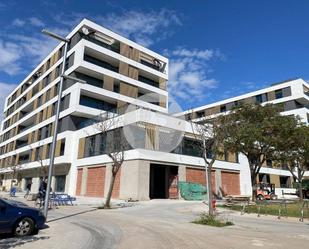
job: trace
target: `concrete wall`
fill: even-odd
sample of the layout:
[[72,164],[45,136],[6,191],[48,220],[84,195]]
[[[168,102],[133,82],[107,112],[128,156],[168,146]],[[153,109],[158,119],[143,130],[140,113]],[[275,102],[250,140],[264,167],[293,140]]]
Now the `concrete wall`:
[[134,200],[149,200],[149,190],[150,168],[150,162],[141,160],[131,160],[133,161],[128,161],[124,163],[121,169],[120,192],[119,199],[128,199],[130,198]]

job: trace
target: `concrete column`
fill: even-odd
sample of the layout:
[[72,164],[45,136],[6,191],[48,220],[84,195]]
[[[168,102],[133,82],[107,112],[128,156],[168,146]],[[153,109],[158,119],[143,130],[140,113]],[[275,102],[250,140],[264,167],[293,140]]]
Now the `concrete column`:
[[[125,161],[121,168],[120,187],[120,192],[119,199],[128,199],[130,198],[134,200],[149,200],[149,186],[150,168],[150,164],[148,161],[138,160],[131,161]],[[109,181],[105,181],[109,183]],[[106,193],[108,189],[107,187]]]
[[[110,185],[110,181],[112,173],[112,166],[111,164],[107,164],[106,166],[105,177],[104,195],[105,199],[106,198],[109,190]],[[120,184],[120,190],[121,188],[121,182]],[[123,166],[122,164],[121,171]],[[125,161],[124,164],[126,163]]]
[[26,180],[25,182],[25,178],[22,178],[21,182],[21,186],[20,186],[23,191],[24,191],[25,187],[26,187],[25,184]]
[[140,160],[139,163],[139,169],[138,188],[138,200],[149,200],[150,178],[150,162],[148,161],[144,161]]
[[184,181],[185,183],[186,179],[186,166],[180,165],[178,168],[178,175],[179,181]]
[[33,177],[32,180],[31,193],[38,193],[40,181],[40,178],[38,177]]
[[88,168],[84,167],[86,168],[83,168],[82,177],[81,192],[81,196],[84,196],[86,194],[87,188],[87,182],[88,172]]
[[215,172],[215,176],[216,190],[216,194],[219,196],[217,197],[222,197],[222,190],[221,192],[222,186],[221,171],[221,169],[216,169]]
[[51,186],[53,193],[55,190],[55,188],[56,180],[54,175],[52,178],[51,185]]

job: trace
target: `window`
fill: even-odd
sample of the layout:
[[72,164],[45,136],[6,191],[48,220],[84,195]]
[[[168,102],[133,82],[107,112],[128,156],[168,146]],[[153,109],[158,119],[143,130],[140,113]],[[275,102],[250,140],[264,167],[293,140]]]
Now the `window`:
[[291,187],[291,183],[290,178],[289,176],[279,176],[280,182],[280,188],[289,188]]
[[55,115],[56,107],[56,102],[52,104],[51,114],[52,116]]
[[91,137],[86,138],[87,143],[86,148],[86,157],[90,157],[95,155],[95,136],[91,136]]
[[55,192],[64,192],[65,190],[66,175],[62,175],[58,176],[55,176]]
[[37,103],[38,107],[42,105],[42,95],[38,97]]
[[101,100],[96,99],[86,96],[81,96],[80,99],[80,105],[82,105],[93,108],[103,110],[109,110],[116,109],[116,105],[114,104],[109,103]]
[[226,112],[227,110],[226,105],[221,105],[220,108],[220,112]]
[[52,124],[50,124],[46,126],[45,134],[45,138],[47,138],[51,136]]
[[54,93],[54,97],[58,95],[59,88],[59,84],[58,82],[55,86]]
[[106,152],[106,139],[105,135],[101,134],[100,137],[99,153],[100,154],[105,154]]
[[234,101],[234,107],[239,107],[240,106],[240,102],[238,101]]
[[262,95],[259,95],[255,96],[255,102],[261,104],[259,103],[263,103],[263,100]]
[[60,152],[60,156],[63,156],[65,151],[65,139],[63,139],[62,141],[61,139]]
[[51,89],[49,89],[46,93],[46,102],[50,100],[51,96]]
[[43,139],[42,136],[42,129],[41,127],[38,131],[38,140],[42,140]]
[[201,118],[205,116],[205,115],[204,111],[198,111],[200,112],[196,112],[197,118]]
[[46,151],[46,157],[44,158],[50,158],[51,150],[51,146],[50,145],[52,144],[47,144]]
[[283,98],[283,93],[282,89],[278,89],[280,90],[276,90],[275,93],[275,98],[278,99]]
[[37,161],[41,158],[40,157],[41,150],[39,150],[43,147],[37,147],[35,151],[35,161]]
[[56,68],[56,75],[55,73],[56,77],[60,76],[60,69],[62,64],[59,64]]
[[50,59],[48,59],[46,63],[46,69],[47,71],[50,67]]

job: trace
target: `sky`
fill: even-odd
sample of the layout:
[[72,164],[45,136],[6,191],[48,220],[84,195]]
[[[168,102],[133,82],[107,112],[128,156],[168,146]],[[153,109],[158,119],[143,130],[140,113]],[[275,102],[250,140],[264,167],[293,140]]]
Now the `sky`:
[[55,41],[40,34],[44,27],[65,37],[83,18],[87,18],[168,57],[170,62],[168,87],[170,96],[174,97],[181,107],[185,110],[259,89],[274,83],[295,78],[309,79],[309,38],[308,17],[309,1],[305,0],[292,1],[284,0],[203,0],[184,1],[180,0],[168,0],[145,1],[139,0],[81,1],[66,0],[18,1],[14,0],[6,1],[0,0],[0,81],[0,107],[3,111],[4,99],[38,64],[57,45]]

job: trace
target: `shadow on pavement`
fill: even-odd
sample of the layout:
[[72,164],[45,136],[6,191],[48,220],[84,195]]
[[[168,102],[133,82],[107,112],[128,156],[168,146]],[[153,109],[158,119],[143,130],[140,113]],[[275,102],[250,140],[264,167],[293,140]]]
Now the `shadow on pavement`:
[[20,237],[14,237],[13,235],[9,234],[2,234],[4,235],[0,235],[0,248],[2,249],[6,249],[18,247],[24,245],[24,244],[33,242],[41,240],[45,240],[51,238],[48,236],[37,236],[39,235]]
[[61,217],[51,219],[45,222],[48,223],[53,222],[55,221],[64,219],[76,216],[82,214],[92,212],[97,210],[99,209],[96,208],[89,210],[76,213],[68,215],[65,215]]

